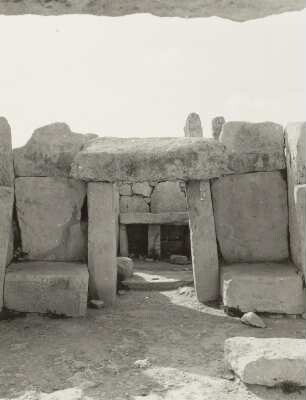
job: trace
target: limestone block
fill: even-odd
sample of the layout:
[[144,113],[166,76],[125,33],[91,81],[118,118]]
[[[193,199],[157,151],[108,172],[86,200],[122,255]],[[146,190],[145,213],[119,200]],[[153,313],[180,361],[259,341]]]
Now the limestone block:
[[142,196],[120,196],[120,213],[137,212],[149,212],[149,206]]
[[306,275],[306,184],[302,185],[295,185],[295,203],[296,207],[295,211],[296,213],[299,230],[300,248],[301,253],[300,256],[302,268],[305,277]]
[[25,312],[50,313],[76,317],[85,315],[87,307],[88,279],[88,270],[86,265],[74,263],[54,262],[23,262],[12,264],[8,267],[5,279],[4,296],[4,302],[7,309],[16,311]]
[[151,212],[154,213],[171,212],[175,212],[186,211],[187,207],[186,198],[184,193],[181,189],[179,182],[171,182],[161,182],[156,185],[152,194],[151,199]]
[[219,140],[224,144],[230,153],[229,168],[235,173],[240,173],[260,171],[266,171],[281,170],[286,168],[284,148],[284,132],[282,126],[271,122],[257,123],[251,123],[239,121],[232,121],[224,124],[222,130]]
[[288,242],[287,238],[288,222],[287,191],[286,181],[280,171],[255,173],[228,176],[216,180],[212,185],[212,190],[217,237],[222,255],[226,262],[237,262],[276,261],[288,258]]
[[251,384],[262,385],[272,387],[282,383],[289,382],[298,386],[306,386],[306,362],[305,339],[278,338],[231,337],[233,338],[226,339],[224,349],[226,366],[236,374],[244,383]]
[[222,128],[225,123],[226,122],[224,117],[222,116],[218,116],[214,118],[213,118],[211,123],[212,129],[212,137],[213,135],[214,139],[219,140],[220,135],[222,130]]
[[125,184],[123,183],[118,185],[119,187],[119,194],[122,195],[131,196],[132,194],[132,189],[130,184]]
[[161,225],[155,224],[157,225],[148,225],[148,256],[153,258],[160,258],[161,254]]
[[113,182],[117,181],[140,182],[164,181],[208,179],[232,172],[228,168],[227,152],[224,145],[212,139],[196,138],[118,138],[102,137],[91,142],[85,149],[78,153],[74,160],[72,173],[75,178],[87,181],[102,181]]
[[190,113],[187,118],[186,123],[184,129],[185,137],[203,137],[203,132],[200,118],[198,114],[196,113]]
[[70,177],[71,164],[76,154],[92,139],[98,136],[94,134],[87,134],[85,135],[72,132],[67,124],[63,123],[54,123],[35,130],[32,136],[25,146],[14,150],[14,163],[16,176],[21,177],[32,177],[37,176],[45,177],[47,176],[52,177],[56,176],[65,177]]
[[52,178],[42,177],[35,177],[33,178],[17,178],[15,184],[17,213],[21,234],[23,251],[27,253],[30,260],[76,261],[85,260],[87,255],[87,227],[82,224],[81,217],[81,213],[86,197],[86,186],[83,182],[79,182],[72,179],[56,177]]
[[140,195],[144,197],[150,197],[152,191],[152,187],[146,182],[137,182],[132,185],[132,190],[135,195]]
[[224,266],[221,270],[221,296],[225,307],[238,309],[243,312],[263,312],[293,314],[302,314],[304,311],[303,282],[301,277],[292,264],[262,263],[256,263],[248,264],[243,263]]
[[6,268],[11,257],[10,252],[10,247],[12,235],[12,217],[14,198],[14,192],[13,188],[5,187],[0,187],[0,311],[2,310],[3,304],[3,289],[5,273]]
[[121,281],[130,277],[133,275],[134,264],[132,259],[128,257],[117,257],[117,271],[119,278]]
[[11,135],[11,130],[9,125],[6,119],[0,116],[0,186],[14,186],[14,176],[13,157]]

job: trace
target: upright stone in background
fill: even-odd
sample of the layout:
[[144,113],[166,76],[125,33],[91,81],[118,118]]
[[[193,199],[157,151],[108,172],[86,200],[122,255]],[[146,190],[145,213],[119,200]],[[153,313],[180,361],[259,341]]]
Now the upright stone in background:
[[200,118],[198,114],[196,113],[190,113],[187,118],[186,123],[184,129],[185,137],[203,137],[203,132]]
[[187,192],[187,196],[190,225],[191,249],[194,279],[195,286],[198,300],[202,302],[212,301],[218,299],[219,295],[219,268],[217,246],[214,218],[211,198],[210,183],[202,181],[191,181],[186,184]]
[[21,234],[23,251],[28,254],[28,259],[33,260],[68,261],[82,261],[86,260],[87,254],[87,227],[81,224],[82,208],[84,206],[86,195],[86,184],[72,179],[56,177],[29,177],[27,178],[17,178],[15,184],[17,213]]
[[115,190],[113,183],[95,182],[88,183],[88,220],[89,224],[88,241],[88,258],[89,280],[89,287],[91,298],[103,300],[105,303],[110,305],[115,301],[117,284],[117,255],[116,232]]
[[222,130],[222,128],[225,123],[226,122],[224,117],[222,116],[218,116],[212,119],[212,135],[214,139],[219,140],[220,135]]
[[13,158],[12,147],[11,134],[11,130],[9,125],[7,121],[4,117],[0,117],[0,186],[6,186],[10,187],[14,185],[14,175]]
[[157,224],[153,224],[148,226],[148,256],[154,258],[159,258],[161,255],[161,226]]
[[14,198],[14,192],[13,188],[5,187],[0,187],[0,311],[2,310],[3,304],[3,292],[5,272],[7,266],[10,260],[9,251],[10,253],[10,245],[12,229],[12,217]]

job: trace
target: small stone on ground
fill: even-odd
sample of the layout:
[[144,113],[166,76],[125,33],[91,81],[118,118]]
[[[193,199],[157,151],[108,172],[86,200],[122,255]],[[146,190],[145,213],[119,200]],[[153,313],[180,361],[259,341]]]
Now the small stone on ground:
[[92,299],[89,304],[91,308],[96,309],[100,309],[104,308],[105,304],[104,301],[100,300],[96,300]]
[[252,312],[247,312],[249,313],[245,313],[241,318],[241,322],[247,325],[248,325],[259,328],[266,328],[266,324],[264,322],[256,313]]
[[181,255],[171,255],[170,258],[170,263],[174,264],[185,265],[190,264],[190,261],[189,261],[187,256]]

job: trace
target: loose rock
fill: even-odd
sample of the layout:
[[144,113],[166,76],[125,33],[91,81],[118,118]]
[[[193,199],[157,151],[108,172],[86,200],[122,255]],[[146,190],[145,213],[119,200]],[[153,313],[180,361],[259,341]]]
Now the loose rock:
[[187,256],[181,255],[171,255],[170,258],[170,263],[173,264],[183,265],[190,264],[190,261],[189,261]]
[[133,274],[134,264],[132,259],[128,257],[117,257],[117,269],[118,277],[120,281],[124,280],[132,276]]
[[97,300],[91,299],[89,303],[90,307],[96,309],[101,309],[105,307],[105,305],[104,301],[100,300]]
[[241,322],[245,323],[244,324],[260,328],[266,328],[266,324],[264,322],[256,313],[252,312],[247,312],[249,313],[245,313],[241,318]]

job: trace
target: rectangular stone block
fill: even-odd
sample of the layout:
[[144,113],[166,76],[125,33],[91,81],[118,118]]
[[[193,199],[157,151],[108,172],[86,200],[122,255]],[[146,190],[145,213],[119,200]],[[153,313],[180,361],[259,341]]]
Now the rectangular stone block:
[[86,195],[86,185],[82,182],[71,179],[58,177],[51,178],[45,177],[35,177],[31,178],[17,178],[15,184],[17,213],[21,234],[23,251],[28,254],[28,259],[33,260],[68,261],[85,261],[87,257],[87,228],[86,221],[82,221],[82,209],[85,205]]
[[223,258],[227,263],[238,262],[275,261],[287,259],[289,255],[288,250],[288,220],[287,187],[285,178],[280,171],[227,176],[213,182],[212,189],[214,213],[216,226],[217,238]]
[[158,257],[158,259],[161,255],[161,226],[159,225],[149,225],[148,228],[148,256],[151,257]]
[[298,237],[300,245],[300,257],[302,269],[305,277],[306,275],[306,184],[302,185],[295,185],[295,213],[296,213],[299,230],[299,237]]
[[221,272],[221,296],[225,307],[238,309],[243,312],[263,312],[293,314],[302,314],[304,311],[303,281],[293,264],[261,263],[257,263],[247,264],[243,263],[241,264],[234,264],[222,267]]
[[8,186],[10,187],[14,185],[14,174],[13,157],[12,146],[11,133],[11,129],[6,119],[0,116],[0,186]]
[[90,278],[89,279],[90,294],[92,298],[102,300],[107,304],[111,304],[115,301],[117,286],[117,267],[116,220],[116,209],[115,198],[116,194],[114,185],[110,183],[97,182],[97,183],[90,182],[88,185],[88,220],[89,224],[88,239],[88,265]]
[[0,187],[0,311],[2,310],[3,304],[3,291],[5,272],[7,266],[10,261],[11,257],[12,233],[12,217],[14,198],[14,192],[13,188],[5,187]]
[[88,270],[86,265],[74,263],[54,262],[25,262],[12,264],[7,269],[4,290],[4,302],[7,309],[22,312],[49,313],[74,317],[86,315],[87,306],[88,282]]

